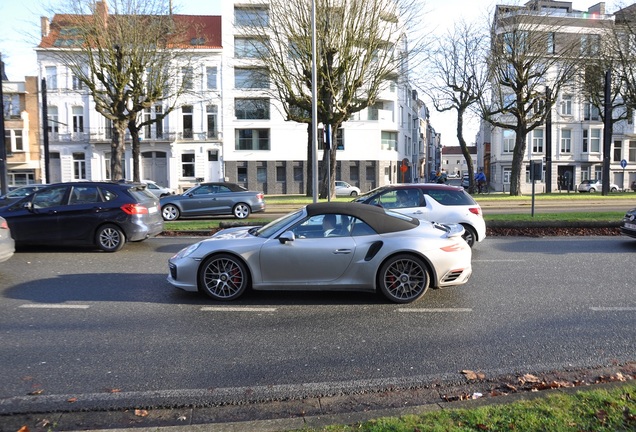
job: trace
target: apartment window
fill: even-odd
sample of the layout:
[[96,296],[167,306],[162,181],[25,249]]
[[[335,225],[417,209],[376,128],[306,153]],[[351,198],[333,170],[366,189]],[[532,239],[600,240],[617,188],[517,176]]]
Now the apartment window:
[[238,120],[264,120],[270,118],[269,105],[269,99],[263,98],[265,99],[235,99],[235,115]]
[[[332,149],[334,148],[337,150],[344,150],[344,133],[342,128],[339,128],[336,133],[336,143],[335,148],[332,144]],[[318,128],[318,150],[325,150],[325,134],[323,128]]]
[[20,118],[20,103],[18,94],[3,94],[3,110],[4,108],[3,114],[5,119],[14,118]]
[[152,123],[150,122],[152,118],[152,115],[151,108],[146,108],[144,109],[143,118],[143,123],[147,123],[144,127],[144,138],[148,139],[152,138],[152,129],[151,127]]
[[183,153],[181,156],[181,178],[194,177],[195,175],[195,157],[194,153]]
[[82,90],[83,88],[83,83],[77,75],[73,75],[72,78],[72,89],[75,90]]
[[206,67],[206,81],[207,89],[209,90],[213,90],[217,89],[217,67]]
[[266,183],[267,181],[267,167],[262,165],[258,165],[257,168],[256,174],[257,178],[257,182],[262,183]]
[[45,69],[46,79],[47,89],[53,90],[58,88],[57,79],[57,67],[55,66],[46,66]]
[[111,139],[112,139],[114,132],[113,124],[112,120],[106,118],[105,121],[105,138],[110,140]]
[[183,137],[183,138],[188,139],[193,138],[193,107],[189,105],[182,106]]
[[503,153],[511,153],[514,151],[516,134],[514,130],[505,129],[503,132]]
[[600,35],[592,34],[582,34],[580,40],[580,54],[588,56],[593,56],[598,55],[600,47]]
[[255,38],[236,37],[235,40],[234,52],[235,58],[259,58],[266,54],[266,48],[265,44],[261,41]]
[[613,161],[616,162],[620,162],[622,159],[622,141],[616,140],[618,141],[614,141],[613,157]]
[[506,184],[510,184],[511,178],[511,174],[512,172],[510,168],[504,168],[503,171],[503,183]]
[[350,180],[353,182],[358,182],[359,180],[359,166],[357,165],[354,165],[350,166]]
[[219,160],[219,154],[218,150],[209,150],[208,153],[208,161],[211,162],[218,162]]
[[237,181],[240,183],[247,183],[248,179],[247,172],[247,167],[243,166],[239,166],[241,167],[237,167]]
[[252,27],[256,26],[261,27],[265,27],[269,26],[269,12],[267,8],[261,7],[236,7],[234,11],[234,19],[236,27]]
[[73,176],[74,180],[86,180],[86,169],[85,154],[82,152],[73,152]]
[[51,133],[57,134],[59,131],[58,110],[58,106],[48,106],[47,109],[48,128],[48,132]]
[[285,182],[286,180],[286,171],[285,166],[277,166],[276,169],[276,181],[279,182]]
[[270,133],[269,129],[235,129],[235,150],[270,150]]
[[583,132],[582,151],[584,153],[588,153],[589,151],[589,133],[587,129],[584,129]]
[[532,143],[533,153],[543,153],[544,145],[544,137],[543,132],[545,132],[541,129],[535,129],[533,132]]
[[631,141],[629,142],[628,155],[628,161],[631,162],[636,162],[636,141]]
[[383,103],[381,102],[376,102],[376,103],[372,105],[367,107],[367,119],[371,121],[375,121],[379,119],[379,111],[383,109]]
[[555,32],[551,32],[547,34],[547,41],[546,39],[547,45],[547,53],[550,54],[554,54],[555,52]]
[[383,131],[381,133],[381,150],[396,150],[398,142],[398,136],[397,132]]
[[572,115],[572,96],[570,95],[564,95],[562,98],[560,105],[560,111],[561,115],[568,116]]
[[571,132],[573,132],[569,129],[564,129],[562,130],[561,131],[561,144],[560,149],[561,153],[571,153]]
[[590,152],[595,153],[599,153],[600,151],[601,135],[601,129],[597,128],[595,128],[590,130]]
[[599,121],[600,119],[600,111],[598,107],[587,101],[584,105],[584,120],[588,120]]
[[72,107],[72,125],[74,133],[80,133],[84,132],[83,111],[83,107],[74,106],[76,107]]
[[155,126],[156,138],[161,139],[159,138],[163,138],[163,118],[161,118],[163,111],[163,109],[161,105],[156,105],[155,108],[155,118],[159,117],[161,119],[154,122]]
[[234,68],[235,84],[235,88],[239,89],[252,88],[259,88],[264,89],[269,88],[270,85],[268,72],[266,68]]
[[189,90],[193,89],[194,75],[192,67],[182,67],[182,85],[184,89],[188,89]]
[[206,106],[207,122],[207,138],[217,138],[218,134],[217,135],[218,115],[218,108],[215,104]]

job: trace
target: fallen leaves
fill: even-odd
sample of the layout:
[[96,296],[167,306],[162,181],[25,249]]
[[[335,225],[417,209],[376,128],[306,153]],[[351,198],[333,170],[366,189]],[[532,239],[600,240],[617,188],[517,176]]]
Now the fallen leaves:
[[139,417],[146,417],[150,414],[149,413],[147,410],[141,409],[135,409],[134,414]]
[[465,376],[467,380],[471,381],[476,380],[481,380],[485,379],[485,374],[481,372],[475,372],[471,370],[462,370],[461,373]]

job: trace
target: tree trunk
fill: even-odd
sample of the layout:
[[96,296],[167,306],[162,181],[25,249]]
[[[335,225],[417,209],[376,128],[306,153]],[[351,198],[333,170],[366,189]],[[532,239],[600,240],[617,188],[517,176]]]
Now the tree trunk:
[[113,136],[111,143],[111,180],[116,181],[123,179],[123,174],[122,161],[125,150],[125,139],[126,123],[117,121],[114,125]]
[[132,180],[138,183],[141,179],[140,168],[140,144],[139,129],[135,123],[135,121],[130,121],[128,125],[128,129],[131,133],[132,149],[133,177]]
[[463,119],[465,112],[465,108],[458,108],[457,113],[457,136],[460,146],[462,152],[467,165],[469,180],[469,193],[472,194],[475,192],[474,169],[472,158],[468,150],[466,141],[463,136]]
[[521,185],[521,174],[523,161],[526,150],[526,136],[527,132],[524,127],[523,129],[516,131],[515,146],[513,154],[512,167],[510,182],[510,196],[522,196],[520,185]]
[[307,175],[306,184],[306,197],[313,197],[313,140],[313,125],[311,122],[307,124],[307,167],[306,171]]

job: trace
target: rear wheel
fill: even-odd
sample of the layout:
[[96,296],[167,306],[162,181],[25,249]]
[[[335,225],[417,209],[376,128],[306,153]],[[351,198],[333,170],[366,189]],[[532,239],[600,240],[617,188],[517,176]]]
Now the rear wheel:
[[172,221],[178,219],[180,215],[180,211],[179,210],[175,205],[171,204],[168,204],[162,207],[162,216],[164,220],[168,221]]
[[610,191],[611,192],[617,192],[617,188],[616,187],[612,187]]
[[207,258],[199,268],[198,281],[199,290],[215,300],[227,301],[236,299],[245,291],[249,283],[249,275],[246,267],[240,259],[228,254],[220,254]]
[[471,248],[473,247],[477,240],[477,236],[476,232],[472,227],[468,225],[462,224],[464,228],[464,233],[462,237]]
[[251,210],[250,206],[244,203],[240,203],[235,205],[232,211],[234,216],[239,219],[243,219],[248,217],[250,215],[251,211]]
[[115,252],[123,248],[125,241],[125,236],[122,230],[118,227],[111,224],[100,226],[96,234],[96,243],[99,248],[100,249],[106,252]]
[[425,293],[430,284],[430,275],[427,266],[420,258],[413,255],[401,254],[393,257],[386,261],[381,267],[378,276],[378,284],[383,295],[393,302],[398,303],[407,303],[415,301]]
[[589,193],[595,193],[596,191],[596,189],[594,188],[590,188]]

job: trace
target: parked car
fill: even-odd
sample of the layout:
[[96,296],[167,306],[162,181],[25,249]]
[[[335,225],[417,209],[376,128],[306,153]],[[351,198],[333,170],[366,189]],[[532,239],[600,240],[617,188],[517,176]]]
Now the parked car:
[[141,180],[142,183],[146,184],[148,190],[152,193],[159,198],[166,196],[171,195],[175,193],[175,191],[167,187],[160,185],[155,182],[151,180]]
[[353,186],[346,182],[342,181],[335,181],[335,192],[337,196],[355,196],[359,195],[361,191],[358,187]]
[[149,192],[143,184],[128,182],[91,182],[86,181],[54,184],[41,189],[6,207],[0,208],[0,215],[6,219],[17,245],[28,244],[73,244],[94,246],[104,251],[113,252],[121,249],[127,241],[140,241],[157,235],[163,231],[163,222],[159,206],[159,199]]
[[8,193],[0,197],[0,207],[8,205],[25,197],[31,194],[35,191],[47,186],[46,184],[32,184],[14,188],[7,192]]
[[265,210],[264,192],[250,191],[237,184],[225,182],[210,182],[197,185],[187,190],[183,194],[167,196],[161,199],[162,217],[167,221],[172,221],[184,217],[219,215],[232,215],[240,220],[246,218],[252,213],[261,212]]
[[620,228],[620,232],[624,235],[631,237],[636,238],[636,208],[632,208],[631,210],[627,211],[621,222]]
[[481,208],[477,202],[461,187],[441,184],[425,183],[414,183],[412,184],[394,184],[380,187],[358,197],[356,202],[388,208],[407,215],[432,222],[461,224],[465,229],[464,238],[471,247],[477,242],[482,241],[486,236],[486,227]]
[[464,189],[468,189],[470,186],[470,179],[468,175],[464,175],[462,178],[461,185]]
[[0,217],[0,262],[6,261],[12,257],[14,253],[15,249],[15,243],[12,237],[10,229],[7,222],[4,218]]
[[[170,259],[168,281],[176,287],[189,291],[199,291],[216,300],[233,300],[241,296],[248,287],[258,290],[350,290],[379,291],[392,302],[407,303],[419,299],[429,287],[444,287],[465,284],[471,275],[471,250],[461,236],[464,230],[460,225],[444,225],[431,223],[376,207],[354,203],[323,202],[310,204],[262,227],[239,227],[222,230],[209,238],[184,248]],[[325,223],[327,218],[335,219],[337,236],[325,236],[335,229]]]
[[[602,191],[602,181],[597,179],[598,180],[584,180],[579,184],[578,188],[578,192],[585,192],[594,193],[598,191]],[[619,188],[617,184],[609,184],[609,192],[617,192]]]

